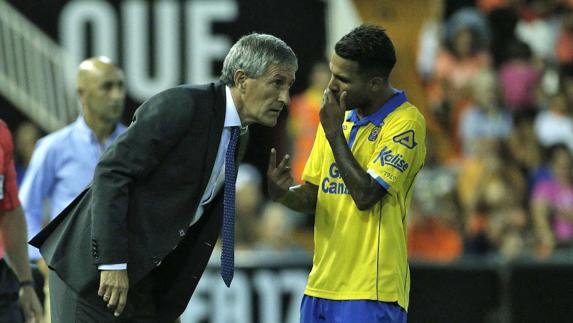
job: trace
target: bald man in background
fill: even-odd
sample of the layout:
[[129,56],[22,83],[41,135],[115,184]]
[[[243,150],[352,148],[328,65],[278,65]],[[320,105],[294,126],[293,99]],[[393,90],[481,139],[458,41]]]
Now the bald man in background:
[[[54,217],[62,211],[91,181],[98,160],[102,152],[127,128],[119,122],[124,110],[125,93],[123,72],[106,57],[94,57],[84,61],[79,65],[77,77],[77,92],[82,109],[81,114],[75,122],[39,140],[34,151],[20,190],[20,197],[28,224],[28,238],[33,237]],[[35,261],[42,260],[37,248],[29,248],[30,260]]]

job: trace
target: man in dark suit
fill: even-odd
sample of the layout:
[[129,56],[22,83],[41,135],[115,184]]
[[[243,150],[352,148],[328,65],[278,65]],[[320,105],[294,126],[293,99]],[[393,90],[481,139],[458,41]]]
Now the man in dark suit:
[[230,284],[233,272],[234,192],[236,168],[245,146],[246,126],[253,123],[274,127],[280,111],[289,104],[289,90],[295,78],[297,58],[288,45],[273,35],[251,34],[241,38],[231,49],[225,59],[220,82],[197,86],[179,86],[155,95],[139,108],[130,127],[105,152],[97,166],[92,184],[29,243],[39,248],[50,269],[52,322],[173,322],[184,310],[205,268],[220,231],[223,239],[221,273],[226,284]]

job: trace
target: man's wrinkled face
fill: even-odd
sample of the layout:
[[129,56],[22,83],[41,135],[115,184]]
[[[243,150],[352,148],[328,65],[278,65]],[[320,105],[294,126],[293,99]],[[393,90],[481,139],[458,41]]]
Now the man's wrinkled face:
[[341,57],[334,53],[330,62],[331,78],[328,87],[335,96],[339,103],[340,101],[340,96],[343,92],[347,92],[347,96],[346,100],[347,104],[347,110],[364,107],[368,104],[368,99],[366,94],[367,84],[366,79],[360,73],[359,63]]
[[245,86],[243,95],[244,111],[244,117],[242,121],[247,124],[254,123],[258,123],[267,126],[275,126],[280,113],[290,102],[290,88],[295,80],[295,71],[292,67],[285,65],[270,65],[264,74],[257,78],[249,78],[245,80]]

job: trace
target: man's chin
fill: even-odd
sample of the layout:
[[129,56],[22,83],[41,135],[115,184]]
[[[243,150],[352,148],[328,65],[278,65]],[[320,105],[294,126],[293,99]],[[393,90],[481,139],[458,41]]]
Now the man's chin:
[[276,126],[277,122],[278,122],[278,118],[267,118],[265,119],[260,121],[259,124],[260,124],[267,127],[272,127]]

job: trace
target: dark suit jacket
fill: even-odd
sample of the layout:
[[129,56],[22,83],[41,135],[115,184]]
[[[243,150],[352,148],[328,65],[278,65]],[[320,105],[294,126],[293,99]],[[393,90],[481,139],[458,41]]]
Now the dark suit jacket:
[[[178,247],[178,255],[164,270],[178,294],[163,292],[159,301],[170,308],[159,308],[166,319],[175,318],[184,310],[208,262],[220,230],[222,219],[222,192],[207,206],[200,221],[189,227],[209,179],[216,157],[225,118],[225,87],[218,82],[202,86],[181,86],[167,90],[152,97],[138,109],[130,126],[105,152],[98,163],[92,184],[81,194],[41,232],[29,242],[39,248],[47,264],[74,290],[80,294],[97,292],[99,281],[98,265],[104,264],[127,263],[130,286],[135,285],[161,263],[181,242],[186,235],[185,248]],[[241,156],[247,140],[241,136],[239,151]]]

